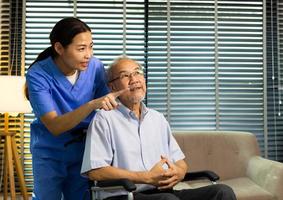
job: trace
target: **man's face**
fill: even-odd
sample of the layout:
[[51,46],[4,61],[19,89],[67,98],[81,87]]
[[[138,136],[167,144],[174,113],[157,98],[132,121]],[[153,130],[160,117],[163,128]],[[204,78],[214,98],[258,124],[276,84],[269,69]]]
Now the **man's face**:
[[130,90],[120,95],[119,98],[122,103],[129,105],[140,103],[144,98],[146,93],[146,89],[144,76],[142,70],[139,65],[135,61],[127,59],[121,59],[118,64],[113,70],[113,79],[115,80],[110,83],[110,86],[113,91],[118,91],[122,89],[129,88],[130,88]]

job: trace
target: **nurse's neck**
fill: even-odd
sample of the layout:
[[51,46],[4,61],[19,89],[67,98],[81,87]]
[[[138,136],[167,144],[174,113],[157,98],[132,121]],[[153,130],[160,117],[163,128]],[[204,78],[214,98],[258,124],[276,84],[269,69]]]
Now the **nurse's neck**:
[[75,74],[77,70],[75,69],[73,69],[66,65],[66,63],[61,59],[57,57],[57,58],[54,59],[54,61],[56,65],[62,73],[66,76],[70,76]]

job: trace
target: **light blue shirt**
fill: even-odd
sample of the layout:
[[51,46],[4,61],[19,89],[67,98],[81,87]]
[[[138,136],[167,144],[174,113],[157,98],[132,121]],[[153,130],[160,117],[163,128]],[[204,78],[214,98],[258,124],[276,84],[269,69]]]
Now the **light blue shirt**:
[[[161,155],[165,156],[173,162],[184,159],[184,155],[173,136],[168,123],[162,114],[154,110],[147,108],[143,103],[142,105],[141,120],[137,119],[134,113],[121,104],[117,109],[109,111],[100,110],[93,119],[88,129],[85,149],[81,173],[83,174],[93,169],[109,166],[112,166],[133,171],[148,171],[161,159]],[[141,184],[137,186],[137,190],[140,191],[149,189],[154,186]],[[104,197],[117,195],[121,195],[121,193],[106,194]]]

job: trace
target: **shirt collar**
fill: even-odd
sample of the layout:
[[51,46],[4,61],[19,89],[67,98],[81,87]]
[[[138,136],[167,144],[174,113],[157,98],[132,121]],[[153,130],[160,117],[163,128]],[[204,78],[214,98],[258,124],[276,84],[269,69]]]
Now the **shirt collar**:
[[[73,84],[71,84],[67,78],[59,68],[56,64],[52,57],[51,56],[47,58],[48,65],[48,69],[50,70],[53,75],[54,78],[59,82],[64,84],[67,89],[71,89],[73,88]],[[81,71],[79,71],[79,76],[77,78],[75,85],[78,85],[81,79],[84,79],[85,74],[89,67],[85,70]]]
[[[128,118],[133,118],[134,114],[133,111],[132,111],[124,105],[118,100],[118,103],[119,105],[117,109],[124,115]],[[143,119],[148,112],[149,109],[146,106],[142,101],[141,103],[141,120],[143,120]]]

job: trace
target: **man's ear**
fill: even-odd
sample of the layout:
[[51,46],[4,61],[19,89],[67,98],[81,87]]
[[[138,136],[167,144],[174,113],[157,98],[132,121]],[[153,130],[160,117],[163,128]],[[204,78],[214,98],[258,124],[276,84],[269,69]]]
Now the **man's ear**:
[[54,48],[58,55],[62,55],[64,48],[61,44],[60,42],[56,42],[54,45]]
[[115,86],[113,83],[108,83],[108,87],[110,88],[112,92],[115,92],[116,91]]

